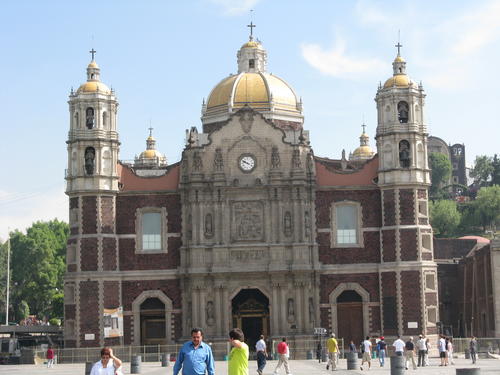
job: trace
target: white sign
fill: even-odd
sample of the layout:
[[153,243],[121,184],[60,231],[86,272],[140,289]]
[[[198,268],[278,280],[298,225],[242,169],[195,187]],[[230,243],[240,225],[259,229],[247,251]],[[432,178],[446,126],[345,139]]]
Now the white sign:
[[327,333],[327,332],[326,328],[314,328],[314,334],[319,335],[323,335]]
[[86,339],[84,340],[95,340],[95,334],[85,334],[84,338]]
[[123,310],[121,306],[115,309],[104,309],[103,317],[104,333],[104,338],[115,337],[119,337],[123,336]]
[[418,322],[408,322],[408,328],[418,328]]

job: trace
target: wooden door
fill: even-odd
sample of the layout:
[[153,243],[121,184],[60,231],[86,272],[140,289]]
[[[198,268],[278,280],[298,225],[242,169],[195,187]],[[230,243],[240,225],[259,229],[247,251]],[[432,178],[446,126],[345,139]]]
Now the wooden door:
[[351,340],[353,340],[357,347],[364,338],[363,335],[363,314],[362,303],[356,302],[349,302],[345,303],[339,303],[337,306],[337,323],[338,331],[337,336],[344,339],[344,344],[346,347]]

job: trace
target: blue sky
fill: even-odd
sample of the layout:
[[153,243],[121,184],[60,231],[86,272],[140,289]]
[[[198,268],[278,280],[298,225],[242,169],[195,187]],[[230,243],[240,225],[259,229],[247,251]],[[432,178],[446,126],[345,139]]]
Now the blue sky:
[[339,159],[343,148],[348,153],[358,146],[363,117],[373,144],[376,125],[376,108],[373,100],[379,81],[383,82],[392,75],[391,63],[396,54],[395,44],[401,29],[402,56],[407,60],[407,71],[414,80],[422,82],[427,93],[425,113],[430,132],[450,143],[465,143],[468,164],[472,163],[476,155],[500,153],[498,119],[500,48],[500,1],[394,1],[202,0],[180,1],[19,1],[3,2],[0,17],[0,71],[3,75],[0,99],[2,104],[0,157],[3,162],[0,184],[0,238],[5,238],[9,227],[22,229],[39,219],[47,220],[56,217],[67,221],[67,198],[64,194],[64,170],[66,166],[66,140],[69,119],[67,102],[70,89],[84,82],[91,47],[97,50],[96,60],[100,66],[102,80],[115,89],[119,102],[120,159],[129,160],[145,149],[145,140],[150,121],[160,149],[171,163],[178,161],[183,147],[186,127],[198,126],[202,101],[222,78],[237,71],[236,52],[247,39],[251,8],[256,35],[268,51],[268,70],[286,80],[304,100],[305,128],[309,130],[316,155]]

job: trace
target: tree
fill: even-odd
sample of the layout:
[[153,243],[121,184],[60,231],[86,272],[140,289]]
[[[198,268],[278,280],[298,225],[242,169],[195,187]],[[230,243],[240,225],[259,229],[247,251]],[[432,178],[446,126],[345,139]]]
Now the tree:
[[488,186],[491,180],[491,176],[494,170],[493,163],[492,165],[493,160],[491,157],[485,155],[477,156],[475,160],[474,166],[469,175],[474,178],[475,184],[479,186]]
[[443,154],[439,153],[431,153],[429,157],[429,163],[432,170],[431,177],[432,184],[430,190],[430,194],[434,197],[439,197],[443,198],[445,194],[440,190],[443,184],[447,183],[451,174],[452,168],[451,163],[447,156]]
[[497,221],[500,220],[500,185],[495,185],[490,187],[482,187],[479,191],[477,195],[476,199],[474,203],[480,222],[483,227],[483,231],[488,226],[495,230]]
[[492,161],[493,172],[492,173],[492,182],[491,180],[492,185],[500,185],[500,158],[495,154]]
[[43,315],[53,315],[53,298],[63,290],[63,278],[65,270],[65,250],[69,229],[68,224],[55,220],[48,222],[37,222],[27,229],[26,235],[17,230],[11,234],[11,241],[12,257],[11,261],[12,269],[11,281],[13,302],[17,304],[25,300],[32,314]]
[[1,243],[0,241],[0,321],[1,323],[5,322],[5,313],[6,293],[7,261],[7,242]]
[[457,208],[456,202],[451,200],[439,200],[435,202],[430,202],[430,220],[436,236],[441,237],[449,237],[456,233],[456,231],[460,223],[461,215]]

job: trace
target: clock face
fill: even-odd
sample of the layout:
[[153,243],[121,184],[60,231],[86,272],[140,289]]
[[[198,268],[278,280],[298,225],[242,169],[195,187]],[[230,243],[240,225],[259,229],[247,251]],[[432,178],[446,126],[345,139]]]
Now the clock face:
[[250,155],[245,155],[240,157],[239,165],[240,169],[244,172],[249,172],[253,170],[255,168],[256,162],[254,157]]

